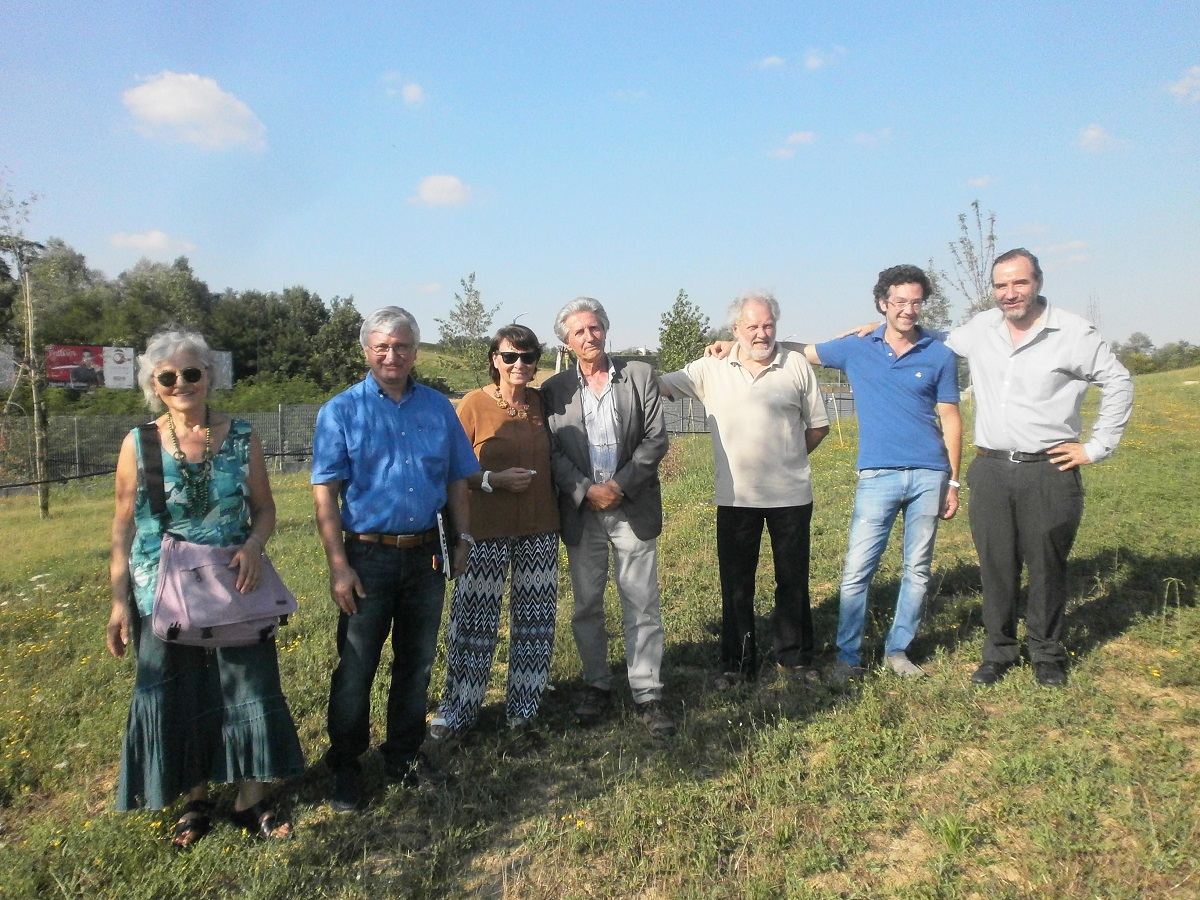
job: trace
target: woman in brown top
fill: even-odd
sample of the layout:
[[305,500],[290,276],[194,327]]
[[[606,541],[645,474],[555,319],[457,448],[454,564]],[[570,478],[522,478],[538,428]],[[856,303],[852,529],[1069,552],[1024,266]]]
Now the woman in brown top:
[[430,736],[438,741],[473,725],[483,702],[497,643],[501,603],[506,576],[511,568],[509,658],[506,711],[510,728],[524,728],[535,716],[547,683],[554,641],[557,602],[559,521],[550,465],[549,437],[540,395],[531,385],[542,348],[532,329],[516,324],[502,327],[492,340],[488,365],[494,384],[469,393],[458,405],[457,412],[484,470],[469,477],[472,531],[477,541],[464,573],[456,580],[449,617],[447,678],[440,708],[430,727]]

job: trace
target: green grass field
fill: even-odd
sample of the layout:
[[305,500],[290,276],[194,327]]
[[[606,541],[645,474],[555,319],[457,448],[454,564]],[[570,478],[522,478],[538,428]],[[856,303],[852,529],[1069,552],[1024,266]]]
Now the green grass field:
[[[913,654],[933,677],[911,684],[874,668],[852,691],[780,680],[769,671],[756,686],[720,693],[713,685],[719,612],[708,440],[702,435],[675,440],[666,465],[666,530],[659,545],[667,641],[665,701],[681,725],[675,739],[655,741],[633,716],[627,693],[617,714],[591,731],[573,727],[570,712],[580,673],[569,628],[570,591],[564,577],[552,681],[538,732],[512,740],[503,725],[500,664],[481,723],[454,745],[433,750],[459,783],[443,793],[409,792],[384,784],[378,762],[368,762],[369,808],[338,817],[321,804],[329,782],[320,760],[335,621],[303,474],[275,478],[280,527],[269,549],[302,605],[279,643],[285,686],[312,768],[282,789],[298,829],[291,843],[263,846],[224,821],[186,856],[167,846],[175,811],[117,815],[109,809],[134,666],[104,651],[111,486],[105,482],[54,490],[51,520],[39,521],[33,496],[0,497],[0,897],[199,897],[871,898],[1200,897],[1200,615],[1195,602],[1200,573],[1200,368],[1139,377],[1136,416],[1115,459],[1086,470],[1087,510],[1073,559],[1066,642],[1072,655],[1071,682],[1063,691],[1040,689],[1026,667],[981,692],[967,685],[981,648],[978,573],[964,513],[942,528],[935,565],[935,592]],[[816,454],[812,589],[824,663],[832,662],[836,592],[854,488],[854,425],[842,422]],[[877,655],[896,587],[898,557],[892,548],[876,580],[867,650]],[[766,552],[759,582],[760,610],[767,612],[772,589]],[[215,796],[228,809],[233,792],[221,787]],[[431,700],[436,703],[443,673],[440,659]]]

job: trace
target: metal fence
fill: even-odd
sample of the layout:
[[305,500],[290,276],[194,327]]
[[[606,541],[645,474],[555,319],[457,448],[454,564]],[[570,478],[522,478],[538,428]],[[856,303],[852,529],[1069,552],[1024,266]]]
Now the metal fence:
[[[131,428],[146,420],[145,416],[107,416],[49,417],[47,434],[48,480],[54,482],[113,474],[122,441]],[[269,466],[277,472],[307,467],[312,453],[312,439],[319,405],[281,405],[275,412],[241,413],[237,417],[249,420],[262,443]],[[36,484],[35,446],[32,420],[26,417],[0,417],[0,490],[27,487]],[[670,434],[705,433],[709,431],[705,408],[698,400],[664,401],[664,414]],[[853,397],[847,386],[835,386],[838,390],[824,392],[827,412],[831,419],[854,415]]]

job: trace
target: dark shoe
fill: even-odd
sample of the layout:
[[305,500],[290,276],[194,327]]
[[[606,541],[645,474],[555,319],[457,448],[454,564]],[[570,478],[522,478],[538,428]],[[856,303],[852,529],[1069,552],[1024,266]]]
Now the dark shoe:
[[1062,664],[1057,662],[1035,662],[1034,667],[1035,678],[1040,685],[1051,687],[1061,687],[1067,685],[1067,674]]
[[188,850],[211,830],[211,819],[215,806],[210,800],[190,800],[183,809],[173,831],[172,846],[179,850]]
[[636,704],[637,714],[653,735],[657,737],[667,737],[676,733],[676,725],[663,709],[660,700],[650,700],[645,702]]
[[235,824],[252,833],[262,840],[283,840],[292,837],[291,823],[279,815],[273,804],[265,798],[244,810],[233,809],[231,819]]
[[580,724],[586,726],[594,725],[610,710],[612,702],[611,692],[594,686],[589,685],[585,688],[581,699],[574,712]]
[[385,773],[390,780],[399,782],[404,788],[416,788],[424,786],[435,788],[445,787],[453,782],[453,777],[437,767],[422,753],[418,753],[416,757],[408,763],[397,766],[389,764],[385,765]]
[[998,683],[1015,664],[1011,662],[1006,663],[1000,662],[983,662],[972,676],[971,682],[976,685],[992,685]]
[[719,675],[715,680],[715,686],[718,691],[730,691],[747,684],[748,680],[742,672],[738,671],[727,671]]
[[358,809],[362,801],[362,790],[360,773],[353,769],[335,771],[333,775],[333,784],[329,799],[329,804],[332,810],[339,813],[352,811]]
[[834,663],[829,676],[831,681],[838,686],[845,687],[853,683],[861,684],[864,676],[865,671],[862,666],[852,665],[838,658]]
[[821,682],[822,678],[819,668],[809,665],[796,665],[792,666],[776,663],[776,669],[779,675],[791,678],[811,684],[817,684]]

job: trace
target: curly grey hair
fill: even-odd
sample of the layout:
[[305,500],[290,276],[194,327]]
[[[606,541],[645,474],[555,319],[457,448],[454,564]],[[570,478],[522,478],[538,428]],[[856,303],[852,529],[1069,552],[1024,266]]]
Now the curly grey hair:
[[416,320],[410,313],[402,308],[394,306],[384,306],[370,313],[366,316],[360,329],[360,345],[365,348],[369,345],[370,335],[374,332],[390,335],[394,335],[403,330],[410,331],[414,344],[420,344],[420,330]]
[[772,318],[778,321],[780,317],[780,307],[775,297],[769,291],[743,291],[730,305],[728,311],[728,324],[732,328],[739,323],[745,306],[751,302],[757,302],[766,305],[770,311]]
[[215,357],[204,336],[197,332],[175,325],[169,325],[149,338],[144,353],[137,358],[137,379],[149,410],[159,412],[166,407],[156,393],[154,378],[155,370],[160,363],[181,353],[192,354],[211,378],[215,361]]
[[579,297],[564,305],[559,311],[554,322],[554,332],[558,340],[563,344],[567,344],[567,332],[566,321],[572,316],[581,312],[590,312],[594,314],[606,333],[610,330],[610,321],[604,308],[600,302],[592,298],[586,297]]

